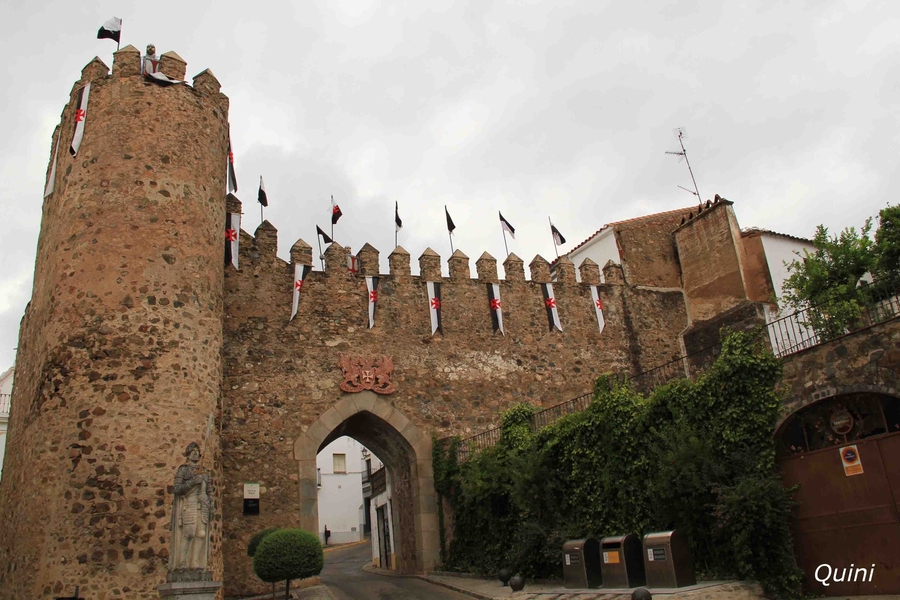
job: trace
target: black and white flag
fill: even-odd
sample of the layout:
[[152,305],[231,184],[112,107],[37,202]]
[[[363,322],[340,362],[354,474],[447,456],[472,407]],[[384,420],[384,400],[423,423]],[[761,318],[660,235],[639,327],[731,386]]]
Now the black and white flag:
[[225,264],[231,263],[238,270],[240,226],[241,217],[240,213],[226,213],[225,240]]
[[491,318],[494,334],[499,330],[502,335],[506,335],[503,328],[502,305],[500,298],[500,286],[497,284],[492,284],[488,283],[487,288]]
[[603,306],[602,301],[599,296],[599,290],[598,286],[592,285],[590,288],[598,322],[600,332],[602,332],[605,326],[605,321],[603,313]]
[[80,89],[76,100],[75,125],[75,129],[73,139],[69,149],[72,156],[76,156],[82,142],[84,134],[85,122],[87,114],[89,95],[91,84],[89,83]]
[[368,305],[369,327],[370,329],[374,327],[375,308],[378,298],[378,291],[377,291],[379,279],[378,277],[366,276],[366,282],[368,294]]
[[541,283],[544,302],[548,318],[550,332],[555,328],[562,332],[562,329],[558,313],[557,305],[553,290],[552,283]]
[[333,241],[333,239],[317,225],[316,227],[317,229],[317,235],[321,236],[322,237],[322,241],[327,244],[331,244]]
[[331,197],[332,208],[331,211],[332,214],[331,219],[332,225],[336,224],[342,215],[343,214],[338,204],[334,204],[333,194]]
[[122,19],[117,17],[113,17],[104,23],[98,31],[97,39],[111,39],[119,43],[122,26]]
[[399,231],[402,227],[402,221],[399,216],[398,205],[398,204],[395,200],[395,231]]
[[238,187],[234,165],[234,159],[231,142],[229,133],[228,144],[228,149],[227,153],[228,157],[228,172],[227,170],[228,178],[228,192],[233,193],[237,191]]
[[515,239],[515,230],[513,226],[504,218],[502,214],[498,212],[502,228],[505,232],[509,233],[512,238]]
[[312,269],[310,265],[295,264],[295,268],[293,288],[293,297],[291,319],[292,320],[296,314],[298,309],[299,297],[305,278]]
[[258,194],[258,201],[262,206],[267,207],[268,203],[267,196],[264,184],[263,178],[264,177],[260,176],[260,184]]
[[566,240],[555,226],[551,222],[551,230],[555,245],[560,246],[566,243]]
[[184,81],[171,78],[159,71],[154,72],[145,74],[145,78],[151,82],[162,86],[166,86],[184,83]]
[[61,136],[61,132],[57,134],[56,143],[55,141],[54,150],[51,168],[48,180],[47,180],[43,197],[46,198],[52,194],[55,188],[56,169],[59,145],[59,141]]
[[441,303],[440,282],[427,282],[427,288],[431,321],[432,329],[432,336],[437,330],[442,333],[441,312]]

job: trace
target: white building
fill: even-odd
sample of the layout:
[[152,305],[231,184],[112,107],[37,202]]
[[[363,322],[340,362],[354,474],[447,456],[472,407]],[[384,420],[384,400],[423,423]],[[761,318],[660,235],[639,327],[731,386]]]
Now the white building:
[[14,373],[14,366],[0,374],[0,477],[2,477],[2,467],[5,454],[5,447],[7,435],[10,407],[10,402],[12,390]]
[[373,566],[393,570],[397,569],[394,557],[394,527],[392,510],[393,506],[391,499],[391,479],[385,467],[371,473],[372,496],[370,506],[371,537],[373,561]]
[[363,481],[367,466],[366,460],[371,462],[374,457],[357,441],[346,436],[337,439],[327,446],[317,455],[318,485],[319,537],[325,543],[325,527],[331,532],[327,543],[331,545],[355,542],[363,540],[365,536],[366,514],[363,493]]

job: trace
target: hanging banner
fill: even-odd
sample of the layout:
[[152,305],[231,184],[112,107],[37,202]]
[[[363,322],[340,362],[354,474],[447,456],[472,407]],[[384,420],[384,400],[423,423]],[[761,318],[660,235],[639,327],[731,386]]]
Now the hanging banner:
[[55,184],[57,161],[59,145],[59,141],[61,136],[61,130],[57,136],[55,144],[50,174],[48,180],[47,180],[43,197],[46,198],[51,195],[55,188]]
[[427,287],[432,330],[432,336],[437,330],[443,334],[442,330],[441,315],[441,303],[440,282],[427,282]]
[[378,298],[377,286],[378,288],[378,277],[366,276],[366,282],[368,294],[368,304],[369,326],[370,329],[374,327],[375,306]]
[[238,269],[240,227],[241,214],[240,213],[226,213],[225,241],[225,264],[231,263],[235,269]]
[[603,313],[603,305],[599,295],[599,287],[591,285],[590,288],[599,327],[599,331],[602,332],[605,327],[605,321]]
[[310,271],[312,267],[308,265],[295,264],[295,274],[293,288],[293,298],[291,320],[293,319],[296,314],[298,309],[299,297],[305,278]]
[[78,151],[83,140],[85,123],[88,106],[88,101],[91,84],[89,83],[79,90],[76,104],[78,107],[75,112],[75,130],[73,139],[69,150],[73,157],[77,156]]
[[552,283],[541,284],[543,296],[549,324],[550,332],[555,328],[562,332],[556,301],[553,290]]
[[498,331],[503,335],[506,335],[503,328],[502,305],[500,298],[500,286],[497,284],[487,284],[487,288],[490,314],[494,333]]

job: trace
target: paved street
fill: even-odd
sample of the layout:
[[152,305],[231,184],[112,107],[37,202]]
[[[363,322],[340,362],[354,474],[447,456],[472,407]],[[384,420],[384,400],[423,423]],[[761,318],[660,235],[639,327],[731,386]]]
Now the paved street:
[[361,570],[363,566],[371,563],[371,545],[365,544],[344,549],[335,550],[325,554],[325,566],[321,574],[322,581],[339,600],[471,600],[470,596],[460,594],[415,578],[395,577],[366,573]]

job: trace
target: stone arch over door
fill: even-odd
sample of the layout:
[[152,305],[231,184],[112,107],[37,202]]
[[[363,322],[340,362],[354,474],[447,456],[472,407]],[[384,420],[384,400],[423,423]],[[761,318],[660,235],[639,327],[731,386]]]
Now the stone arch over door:
[[300,527],[318,533],[318,499],[316,475],[316,457],[319,451],[334,440],[345,435],[354,438],[372,451],[385,465],[392,478],[392,509],[395,526],[394,536],[398,571],[402,573],[426,572],[434,569],[439,555],[439,538],[432,463],[432,440],[389,402],[369,390],[353,394],[346,394],[335,404],[329,408],[303,433],[294,441],[294,458],[298,461],[299,473]]

